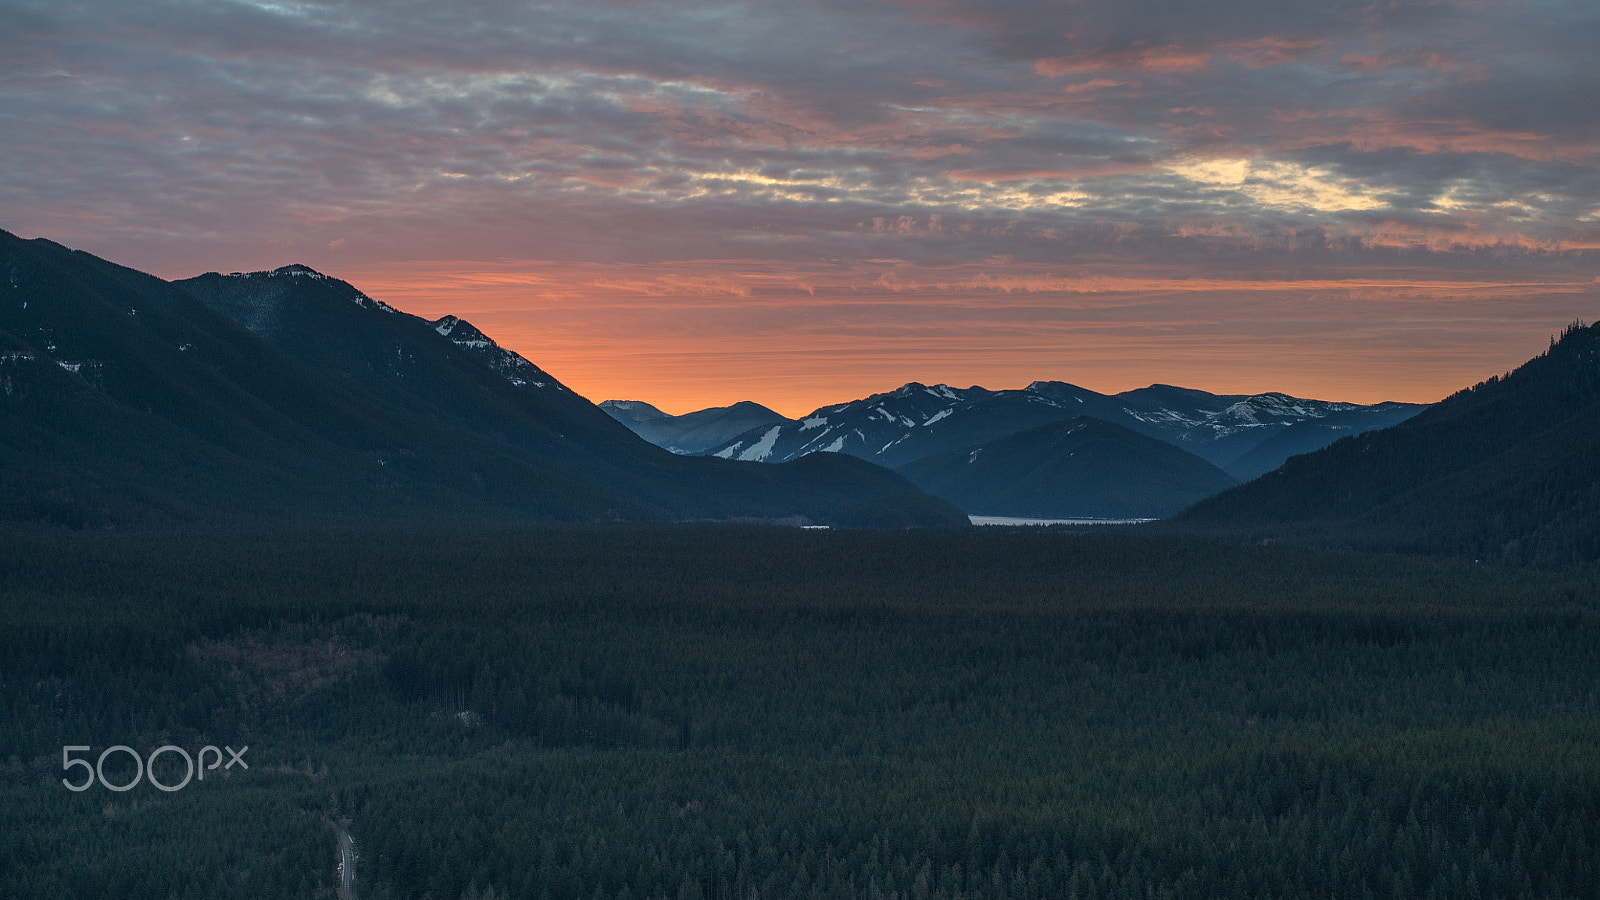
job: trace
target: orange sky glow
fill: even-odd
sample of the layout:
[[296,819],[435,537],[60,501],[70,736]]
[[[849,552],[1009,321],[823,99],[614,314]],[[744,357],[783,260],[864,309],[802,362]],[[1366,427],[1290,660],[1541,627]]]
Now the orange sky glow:
[[[1062,380],[1110,394],[1160,381],[1229,394],[1266,391],[1354,402],[1431,402],[1536,355],[1564,323],[1595,309],[1596,284],[1591,281],[1423,280],[1417,272],[1300,280],[1189,279],[1178,277],[1017,271],[909,271],[888,261],[851,273],[706,262],[648,266],[523,263],[417,262],[341,273],[374,297],[429,319],[451,314],[467,319],[591,399],[644,399],[672,414],[753,399],[791,417],[914,381],[1015,389],[1035,380]],[[1346,319],[1370,310],[1372,327],[1349,327]],[[1555,313],[1542,322],[1529,322],[1528,307]]]

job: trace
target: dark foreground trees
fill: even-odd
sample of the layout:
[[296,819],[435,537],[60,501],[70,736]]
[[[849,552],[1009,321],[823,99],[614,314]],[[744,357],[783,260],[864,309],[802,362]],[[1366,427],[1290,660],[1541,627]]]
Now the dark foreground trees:
[[[332,820],[350,818],[362,897],[988,897],[1593,896],[1600,882],[1600,605],[1592,575],[1511,572],[1464,564],[1111,534],[889,534],[684,528],[155,536],[8,532],[0,558],[0,896],[255,897],[332,895],[336,858]],[[168,794],[152,788],[74,793],[61,786],[61,746],[193,747],[249,744],[251,766]]]

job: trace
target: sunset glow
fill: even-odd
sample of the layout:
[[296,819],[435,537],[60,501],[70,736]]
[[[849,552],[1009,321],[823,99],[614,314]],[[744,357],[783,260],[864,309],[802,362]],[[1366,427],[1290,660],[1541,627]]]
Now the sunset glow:
[[1600,6],[1564,3],[1320,4],[919,0],[876,3],[413,4],[216,0],[204,3],[74,1],[0,6],[0,228],[73,246],[169,278],[306,263],[411,313],[462,316],[592,399],[643,399],[673,413],[750,398],[791,415],[913,381],[1007,388],[1046,378],[1111,392],[1163,381],[1222,393],[1276,390],[1323,399],[1432,401],[1536,354],[1567,321],[1600,317]]

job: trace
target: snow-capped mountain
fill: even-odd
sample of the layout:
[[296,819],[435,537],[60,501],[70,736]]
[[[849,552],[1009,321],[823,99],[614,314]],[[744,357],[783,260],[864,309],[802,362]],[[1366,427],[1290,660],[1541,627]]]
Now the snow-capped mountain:
[[910,382],[897,390],[834,406],[820,408],[798,421],[765,425],[750,430],[710,450],[707,455],[746,461],[782,462],[816,452],[840,452],[888,465],[895,456],[891,449],[915,436],[917,429],[937,425],[956,410],[994,393],[980,387],[957,389],[944,384],[929,386]]
[[[1291,455],[1319,448],[1344,435],[1392,425],[1421,411],[1426,406],[1391,402],[1367,405],[1297,398],[1276,391],[1247,396],[1214,394],[1160,385],[1115,395],[1121,412],[1133,421],[1128,426],[1179,446],[1225,469],[1241,481],[1275,468]],[[1235,466],[1289,427],[1299,425],[1300,441],[1286,446],[1284,455],[1254,453],[1241,469]]]
[[[1222,395],[1161,384],[1109,396],[1065,382],[1037,381],[1020,390],[992,390],[911,383],[890,392],[819,409],[795,423],[769,425],[747,431],[708,452],[722,458],[778,462],[817,452],[842,452],[894,467],[930,456],[976,445],[1049,423],[1084,415],[1111,422],[1182,448],[1234,474],[1229,467],[1289,427],[1313,423],[1301,430],[1300,440],[1284,445],[1293,452],[1308,452],[1351,432],[1394,424],[1425,408],[1418,404],[1383,403],[1371,406],[1291,397],[1285,394]],[[1250,478],[1273,458],[1270,453],[1249,458]]]
[[1191,403],[1177,402],[1160,389],[1169,386],[1158,385],[1116,396],[1123,401],[1123,410],[1136,419],[1158,427],[1175,428],[1198,437],[1202,435],[1224,437],[1246,430],[1273,425],[1289,424],[1311,418],[1323,418],[1331,413],[1361,408],[1356,404],[1300,399],[1276,391],[1239,398],[1228,396],[1192,397],[1200,392],[1186,392]]

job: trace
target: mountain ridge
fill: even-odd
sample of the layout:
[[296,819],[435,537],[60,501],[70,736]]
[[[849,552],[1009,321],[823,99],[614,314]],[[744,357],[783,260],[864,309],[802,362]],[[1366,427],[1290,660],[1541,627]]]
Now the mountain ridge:
[[[1368,405],[1297,398],[1275,392],[1247,395],[1224,395],[1160,384],[1109,396],[1061,381],[1036,381],[1019,390],[991,390],[976,386],[965,388],[911,382],[893,390],[819,408],[789,425],[761,426],[705,452],[728,459],[782,461],[819,451],[843,452],[893,467],[993,440],[1039,426],[1084,415],[1111,422],[1193,453],[1242,481],[1282,462],[1292,451],[1330,443],[1343,434],[1392,424],[1420,411],[1424,405],[1389,402]],[[1289,445],[1280,457],[1269,447],[1250,457],[1279,432],[1309,422],[1322,424],[1301,429],[1299,442]]]
[[0,230],[0,262],[9,275],[0,303],[0,518],[84,527],[259,521],[554,521],[789,520],[844,525],[862,522],[965,525],[964,516],[889,471],[851,460],[771,470],[675,455],[651,446],[541,370],[453,316],[430,322],[375,301],[347,283],[297,264],[264,273],[210,274],[171,283],[48,241],[27,241]]

